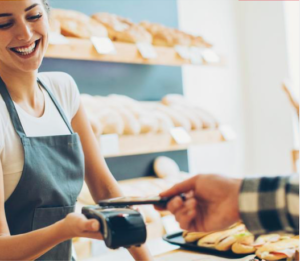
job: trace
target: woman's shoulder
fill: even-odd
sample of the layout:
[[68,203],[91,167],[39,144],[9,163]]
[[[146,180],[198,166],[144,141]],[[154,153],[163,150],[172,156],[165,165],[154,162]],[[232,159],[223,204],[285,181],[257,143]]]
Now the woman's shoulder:
[[56,98],[69,116],[70,120],[74,116],[79,106],[80,102],[80,96],[79,91],[75,82],[73,78],[69,74],[62,72],[44,72],[38,74],[38,77],[41,81],[50,91]]
[[55,96],[70,97],[74,92],[78,93],[78,89],[76,84],[72,76],[64,72],[44,72],[38,74],[38,77],[44,85],[46,85]]
[[76,84],[72,76],[64,72],[43,72],[38,74],[38,78],[44,83],[49,85],[50,88],[55,87],[53,88],[58,88],[69,87],[75,85],[76,87]]

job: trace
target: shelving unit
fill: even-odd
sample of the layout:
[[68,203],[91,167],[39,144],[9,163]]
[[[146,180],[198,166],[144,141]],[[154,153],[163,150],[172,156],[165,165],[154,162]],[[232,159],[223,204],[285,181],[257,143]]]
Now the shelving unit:
[[[135,44],[119,42],[114,42],[116,54],[109,54],[103,55],[98,53],[90,40],[85,39],[71,38],[67,38],[70,44],[53,45],[49,45],[48,49],[46,53],[45,57],[49,58],[64,59],[76,60],[99,61],[108,62],[123,63],[140,64],[157,65],[180,66],[185,65],[192,64],[190,60],[185,59],[181,58],[174,48],[168,47],[163,47],[153,46],[157,54],[157,58],[153,59],[144,59],[139,52],[138,48]],[[225,62],[224,57],[220,57],[220,63],[208,63],[204,61],[201,65],[206,66],[208,65],[213,66],[224,66]]]
[[129,135],[124,135],[119,137],[119,153],[111,154],[104,154],[105,158],[117,157],[133,155],[163,152],[170,151],[176,151],[185,150],[192,146],[201,144],[222,142],[226,141],[219,129],[206,129],[208,130],[193,131],[189,132],[191,139],[191,143],[187,144],[180,145],[175,142],[172,137],[169,133],[157,134],[151,134]]
[[[102,55],[98,53],[90,40],[72,38],[68,38],[70,43],[62,45],[49,45],[40,72],[57,71],[62,71],[71,75],[77,84],[80,92],[95,95],[106,96],[113,93],[121,95],[126,95],[138,101],[157,101],[166,95],[172,93],[183,95],[183,87],[182,66],[192,64],[190,60],[181,58],[174,48],[153,46],[157,54],[157,59],[144,59],[135,44],[114,42],[116,54]],[[142,177],[154,176],[153,163],[154,159],[160,156],[165,156],[174,160],[178,165],[181,171],[189,172],[188,155],[187,147],[201,144],[222,142],[229,139],[224,131],[208,129],[190,133],[192,143],[183,145],[175,144],[170,134],[127,136],[119,136],[119,153],[111,155],[105,155],[107,164],[111,172],[117,180],[123,180]],[[134,5],[128,0],[102,0],[96,1],[88,0],[86,1],[72,1],[72,9],[89,15],[98,11],[111,13],[130,18],[135,22],[145,20],[165,25],[172,28],[178,28],[177,0],[159,0],[159,6],[151,0],[138,0]],[[69,1],[52,0],[52,8],[70,9]],[[220,62],[211,64],[203,62],[197,66],[211,66],[223,67],[226,63],[226,59],[218,54],[220,58]]]

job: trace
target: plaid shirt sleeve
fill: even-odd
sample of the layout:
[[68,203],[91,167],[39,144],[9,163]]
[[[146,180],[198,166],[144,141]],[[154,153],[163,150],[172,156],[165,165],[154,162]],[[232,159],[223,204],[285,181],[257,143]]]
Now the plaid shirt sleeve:
[[299,234],[299,174],[294,174],[290,176],[251,178],[245,178],[242,184],[239,197],[239,208],[241,217],[247,228],[250,231],[254,234],[262,234],[274,231],[284,231],[288,233],[292,233]]

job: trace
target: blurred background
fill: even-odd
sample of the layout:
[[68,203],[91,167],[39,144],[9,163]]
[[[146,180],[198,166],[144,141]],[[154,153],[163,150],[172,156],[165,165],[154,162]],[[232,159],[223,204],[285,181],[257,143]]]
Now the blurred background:
[[[181,0],[67,0],[63,1],[53,0],[50,3],[53,9],[75,10],[87,16],[104,12],[110,14],[109,18],[103,16],[94,17],[108,32],[109,43],[88,39],[100,35],[92,29],[85,35],[82,29],[72,32],[72,28],[80,19],[71,18],[73,25],[65,26],[64,19],[69,16],[53,12],[53,19],[59,22],[52,25],[52,42],[40,71],[64,71],[72,75],[78,86],[90,120],[110,170],[119,182],[126,195],[149,195],[154,194],[185,178],[197,173],[216,173],[236,177],[287,174],[297,171],[299,152],[299,108],[297,104],[299,98],[299,1]],[[150,237],[155,238],[169,231],[164,221],[154,225]],[[85,187],[79,200],[83,205],[94,203]],[[157,219],[153,209],[146,209],[150,222]],[[56,34],[61,34],[68,38],[68,44],[61,44]],[[139,26],[134,33],[124,32],[135,26]],[[115,49],[114,53],[109,52],[110,48]]]

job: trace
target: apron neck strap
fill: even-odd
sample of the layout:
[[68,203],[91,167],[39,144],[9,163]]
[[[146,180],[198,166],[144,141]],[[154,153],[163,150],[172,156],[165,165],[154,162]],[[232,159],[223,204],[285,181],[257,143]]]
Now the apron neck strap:
[[61,116],[68,128],[71,134],[73,134],[74,133],[72,128],[64,112],[59,104],[56,99],[51,92],[42,81],[38,78],[37,81],[47,92],[49,96],[53,102]]
[[[0,93],[6,105],[7,109],[9,113],[15,130],[21,139],[25,137],[26,137],[26,135],[16,109],[11,97],[7,89],[5,84],[1,78],[0,76]],[[59,104],[53,95],[46,86],[42,83],[40,79],[37,79],[38,83],[46,90],[49,95],[61,116],[68,128],[71,134],[73,134],[74,133],[72,128],[63,111]]]
[[25,133],[18,114],[16,110],[15,106],[9,93],[4,82],[3,81],[0,76],[0,93],[6,105],[8,111],[10,115],[11,120],[15,130],[21,139],[25,137],[26,137],[26,134]]

